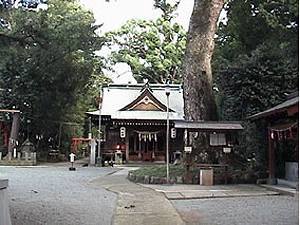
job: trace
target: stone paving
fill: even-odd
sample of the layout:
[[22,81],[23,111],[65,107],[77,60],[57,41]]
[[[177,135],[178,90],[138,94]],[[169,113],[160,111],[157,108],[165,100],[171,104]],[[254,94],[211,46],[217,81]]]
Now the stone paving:
[[105,188],[118,194],[118,200],[117,207],[115,211],[113,222],[114,225],[183,225],[184,223],[179,215],[170,202],[166,199],[162,193],[157,192],[153,190],[131,182],[126,179],[129,170],[125,168],[120,171],[114,174],[104,177],[107,179],[101,179],[93,181],[94,185],[99,185]]
[[106,225],[110,225],[112,220],[113,215],[117,199],[117,195],[91,183],[91,180],[102,177],[114,171],[114,168],[99,168],[81,167],[74,171],[68,171],[68,165],[64,168],[62,163],[60,167],[47,167],[43,166],[37,167],[0,167],[0,177],[5,178],[9,178],[9,187],[8,189],[10,201],[10,212],[13,225]]
[[167,199],[172,200],[192,199],[215,198],[241,197],[260,196],[275,195],[279,195],[278,191],[273,191],[269,190],[264,187],[261,187],[257,185],[248,185],[244,184],[236,185],[219,185],[211,186],[189,185],[182,185],[178,184],[170,185],[150,185],[142,184],[142,186],[152,189],[165,195]]
[[13,225],[91,225],[95,224],[106,225],[112,224],[117,225],[177,225],[185,224],[190,225],[207,224],[211,225],[218,224],[225,225],[238,224],[288,225],[298,224],[298,197],[279,196],[277,191],[272,191],[256,185],[218,185],[214,186],[186,185],[145,185],[129,182],[126,178],[129,170],[135,169],[134,167],[108,168],[99,168],[81,167],[74,171],[68,171],[68,164],[59,164],[59,168],[51,165],[35,167],[0,167],[0,177],[10,178],[10,208]]
[[224,198],[201,199],[183,200],[177,200],[171,201],[174,206],[180,214],[186,225],[299,225],[299,203],[298,198],[287,196],[278,195],[276,196],[268,196],[246,197]]

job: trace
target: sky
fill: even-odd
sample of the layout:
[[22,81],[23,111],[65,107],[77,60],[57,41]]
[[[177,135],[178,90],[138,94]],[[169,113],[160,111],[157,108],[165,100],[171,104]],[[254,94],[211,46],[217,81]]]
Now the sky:
[[[154,0],[111,0],[108,2],[105,0],[80,0],[82,4],[93,12],[96,19],[97,24],[103,23],[102,32],[105,32],[117,29],[122,25],[129,19],[157,19],[160,15],[160,11],[153,8]],[[181,0],[177,11],[178,15],[175,21],[182,25],[187,31],[188,28],[189,21],[193,6],[194,0]]]
[[[111,0],[108,2],[105,0],[79,0],[85,7],[93,12],[97,24],[103,24],[100,30],[102,34],[106,32],[115,30],[119,28],[129,20],[132,19],[144,19],[149,20],[159,18],[161,11],[153,8],[154,0]],[[103,72],[112,79],[114,83],[137,83],[133,77],[130,67],[124,63],[118,63],[114,68],[115,72],[104,70]],[[177,14],[175,21],[180,24],[184,27],[184,29],[188,30],[189,20],[192,12],[194,0],[181,0],[181,1],[176,12]],[[105,55],[105,50],[104,50],[98,54]]]
[[[160,10],[153,8],[154,0],[85,0],[80,0],[84,7],[85,7],[93,12],[97,24],[103,24],[100,30],[100,33],[103,34],[106,32],[115,30],[119,28],[126,23],[129,19],[142,19],[149,20],[158,18],[160,15]],[[114,67],[115,72],[109,71],[103,71],[106,75],[110,77],[116,83],[129,83],[127,82],[135,83],[135,79],[133,77],[130,68],[126,63],[120,63]],[[174,21],[182,25],[185,30],[188,31],[189,22],[193,7],[194,0],[181,0],[181,1],[176,12],[177,15]],[[227,19],[225,11],[222,11],[219,21],[227,22]],[[98,53],[103,56],[107,55],[107,51],[104,49]],[[170,2],[174,2],[176,0],[167,0]]]

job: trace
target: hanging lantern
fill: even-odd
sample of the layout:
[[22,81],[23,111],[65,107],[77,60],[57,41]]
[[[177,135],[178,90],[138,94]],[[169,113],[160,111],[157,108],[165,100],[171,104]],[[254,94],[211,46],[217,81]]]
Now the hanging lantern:
[[172,139],[176,138],[176,128],[171,128],[171,137]]
[[271,139],[274,139],[274,132],[272,130],[270,135],[271,137]]
[[120,136],[121,138],[125,138],[126,136],[126,128],[124,127],[120,127]]

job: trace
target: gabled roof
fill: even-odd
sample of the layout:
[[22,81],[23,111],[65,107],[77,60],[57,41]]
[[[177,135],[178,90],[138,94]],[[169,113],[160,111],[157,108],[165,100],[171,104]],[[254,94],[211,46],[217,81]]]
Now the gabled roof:
[[295,106],[299,107],[299,96],[297,92],[297,95],[290,95],[287,100],[282,103],[271,108],[248,117],[248,119],[256,119],[269,116],[274,114],[286,111],[289,108]]
[[[151,88],[150,88],[148,84],[142,91],[142,92],[137,98],[127,105],[121,109],[119,110],[122,111],[130,110],[137,111],[161,111],[165,112],[167,111],[167,107],[156,98],[155,97],[152,93],[153,92]],[[170,109],[169,109],[170,112],[174,110]]]
[[[144,89],[145,84],[111,84],[103,89],[102,106],[101,111],[101,115],[111,116],[112,119],[129,119],[152,120],[166,120],[166,112],[167,98],[165,92],[166,85],[160,84],[150,84],[149,88]],[[169,115],[170,120],[184,120],[184,114],[183,91],[181,85],[169,85],[170,89],[169,102],[169,108],[171,109]],[[147,95],[152,102],[154,106],[158,107],[159,110],[153,110],[153,111],[137,109],[135,103],[141,103]],[[99,110],[93,112],[87,113],[93,115],[99,115]]]

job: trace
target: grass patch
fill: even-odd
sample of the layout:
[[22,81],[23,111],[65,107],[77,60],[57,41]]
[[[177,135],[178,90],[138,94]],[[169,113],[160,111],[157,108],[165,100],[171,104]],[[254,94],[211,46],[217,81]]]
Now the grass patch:
[[[130,172],[133,174],[137,176],[147,176],[151,177],[152,176],[161,178],[166,177],[166,165],[154,165],[156,166],[144,167]],[[181,165],[169,165],[169,176],[172,177],[183,176],[185,172],[185,168]],[[192,172],[195,173],[198,171],[196,170]]]

